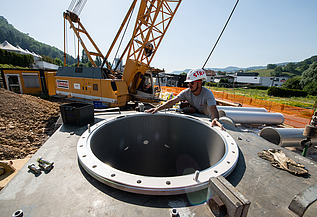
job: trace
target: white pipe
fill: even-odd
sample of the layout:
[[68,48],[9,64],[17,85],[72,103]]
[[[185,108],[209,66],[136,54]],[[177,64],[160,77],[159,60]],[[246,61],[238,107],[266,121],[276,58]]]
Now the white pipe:
[[242,107],[226,106],[217,106],[218,111],[219,110],[230,111],[241,111],[256,112],[267,112],[267,110],[266,109],[262,107],[263,108],[251,107]]
[[[284,147],[287,146],[300,146],[300,141],[304,139],[306,139],[307,138],[303,136],[304,128],[281,128],[265,127],[260,131],[259,136],[274,144]],[[312,138],[312,141],[313,145],[317,145],[317,138]]]
[[225,123],[232,126],[235,126],[235,122],[229,117],[223,116],[224,117],[220,117],[219,120],[220,122]]
[[284,116],[280,113],[274,113],[260,112],[256,112],[236,111],[229,111],[219,110],[219,116],[221,117],[225,116],[229,117],[234,120],[235,123],[252,124],[282,124],[284,121]]

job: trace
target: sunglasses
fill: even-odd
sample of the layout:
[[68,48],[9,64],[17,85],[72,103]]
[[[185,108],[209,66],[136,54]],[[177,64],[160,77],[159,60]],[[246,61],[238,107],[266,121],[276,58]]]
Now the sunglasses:
[[197,83],[201,81],[197,80],[196,81],[188,82],[188,84],[194,85],[194,83]]

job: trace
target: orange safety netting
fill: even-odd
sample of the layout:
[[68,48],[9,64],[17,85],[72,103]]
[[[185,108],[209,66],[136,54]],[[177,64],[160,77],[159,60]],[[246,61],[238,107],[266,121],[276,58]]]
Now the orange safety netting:
[[161,90],[164,94],[166,92],[173,93],[174,96],[178,95],[182,90],[186,89],[187,88],[179,87],[175,87],[161,86]]
[[[266,108],[270,112],[279,112],[284,114],[285,120],[285,124],[295,127],[302,128],[309,123],[314,111],[312,109],[308,109],[277,103],[275,102],[252,98],[241,95],[230,94],[223,91],[212,91],[217,101],[218,100],[223,100],[236,103],[246,107],[250,106],[255,107],[262,107]],[[162,92],[169,92],[176,96],[180,92],[187,88],[175,87],[166,87],[161,87]]]

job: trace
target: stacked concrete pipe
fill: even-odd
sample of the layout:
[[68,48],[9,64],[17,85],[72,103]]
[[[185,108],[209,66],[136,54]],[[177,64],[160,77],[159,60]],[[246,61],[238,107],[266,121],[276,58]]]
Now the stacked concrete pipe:
[[[259,136],[274,144],[284,147],[299,146],[301,140],[305,139],[307,138],[303,136],[304,128],[281,128],[265,127],[260,131]],[[317,138],[313,138],[312,141],[313,145],[317,145]]]
[[242,107],[226,106],[217,106],[218,111],[219,110],[230,111],[238,111],[255,112],[267,112],[267,110],[266,109],[262,107],[263,108],[253,107]]
[[284,116],[280,113],[268,113],[265,108],[258,108],[238,107],[222,108],[218,105],[219,114],[220,118],[226,116],[231,118],[235,123],[250,124],[272,124],[276,125],[281,124],[284,122]]

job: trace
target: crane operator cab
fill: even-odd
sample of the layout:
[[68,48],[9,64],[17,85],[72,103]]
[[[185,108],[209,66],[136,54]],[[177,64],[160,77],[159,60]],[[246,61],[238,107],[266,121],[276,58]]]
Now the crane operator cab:
[[158,72],[151,71],[147,71],[145,74],[140,76],[141,80],[142,79],[134,95],[135,98],[141,101],[147,101],[151,100],[152,101],[159,100],[160,88],[160,86],[159,79],[156,79]]

